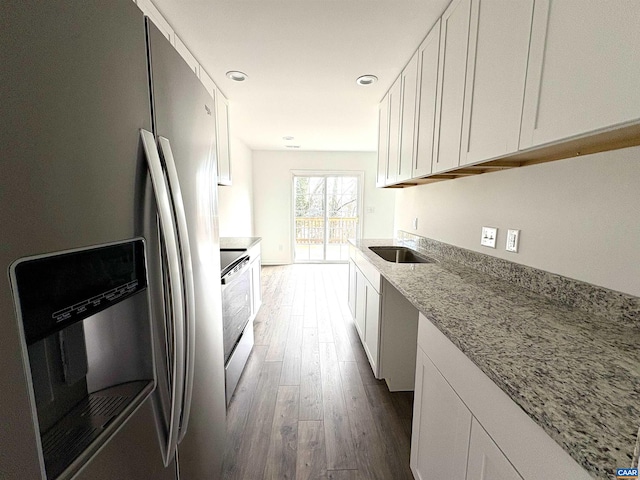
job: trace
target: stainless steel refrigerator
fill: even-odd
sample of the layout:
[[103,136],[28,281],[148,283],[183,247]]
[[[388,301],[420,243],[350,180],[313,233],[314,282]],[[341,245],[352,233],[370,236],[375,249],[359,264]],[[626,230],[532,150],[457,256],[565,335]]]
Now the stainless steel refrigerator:
[[214,105],[211,97],[171,45],[130,0],[49,2],[44,0],[4,0],[0,5],[0,258],[0,430],[0,480],[69,478],[86,479],[218,479],[224,449],[225,405],[219,267]]

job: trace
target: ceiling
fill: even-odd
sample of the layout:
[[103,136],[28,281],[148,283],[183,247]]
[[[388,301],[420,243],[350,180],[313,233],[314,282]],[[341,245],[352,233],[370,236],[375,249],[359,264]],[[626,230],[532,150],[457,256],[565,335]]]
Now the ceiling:
[[[253,150],[285,150],[287,145],[298,145],[300,150],[331,151],[375,151],[377,147],[377,105],[450,0],[153,0],[156,6],[230,101],[230,130]],[[356,84],[355,79],[362,74],[374,74],[380,79],[376,84],[364,87]],[[241,83],[230,81],[224,74],[230,70],[241,70],[249,76]],[[282,140],[286,136],[294,136],[294,141]]]

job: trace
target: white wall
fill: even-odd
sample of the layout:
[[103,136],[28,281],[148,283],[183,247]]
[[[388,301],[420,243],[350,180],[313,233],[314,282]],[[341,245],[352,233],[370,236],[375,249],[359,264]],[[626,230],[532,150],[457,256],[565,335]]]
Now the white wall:
[[[263,238],[262,245],[262,264],[286,264],[292,262],[292,233],[291,229],[292,217],[291,205],[292,195],[292,177],[291,170],[356,170],[365,171],[363,201],[364,208],[363,229],[363,238],[389,238],[393,236],[393,222],[395,195],[395,190],[375,189],[375,181],[377,158],[376,152],[300,152],[278,151],[253,151],[253,187],[255,235]],[[374,213],[367,213],[373,207]]]
[[[461,247],[481,252],[634,295],[640,295],[640,146],[626,149],[509,170],[404,189],[396,196],[395,231],[400,229]],[[479,246],[482,226],[498,227],[497,250]],[[521,229],[519,254],[505,251],[507,228]],[[419,219],[418,229],[413,231],[412,220],[416,215]]]
[[252,152],[243,142],[233,136],[230,140],[230,148],[232,176],[232,186],[218,186],[220,236],[253,236],[253,197]]

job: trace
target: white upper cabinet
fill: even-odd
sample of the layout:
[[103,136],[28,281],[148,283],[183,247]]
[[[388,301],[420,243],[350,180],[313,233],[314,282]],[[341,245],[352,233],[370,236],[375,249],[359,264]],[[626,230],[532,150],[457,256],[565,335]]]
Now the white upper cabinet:
[[441,18],[440,59],[438,81],[436,132],[435,147],[437,154],[433,172],[439,172],[457,167],[459,162],[467,59],[467,55],[471,0],[453,0]]
[[414,148],[415,144],[414,139],[416,111],[416,103],[418,72],[418,56],[416,52],[401,74],[402,95],[402,109],[401,113],[399,170],[397,181],[401,182],[410,179],[412,175],[414,160]]
[[386,178],[388,165],[389,145],[389,96],[387,93],[379,106],[379,126],[378,149],[378,161],[376,183],[376,187],[382,187],[386,185]]
[[137,4],[144,14],[150,18],[150,19],[169,41],[173,45],[175,45],[175,32],[160,12],[150,0],[137,0]]
[[462,146],[460,154],[460,165],[465,165],[512,153],[518,150],[523,99],[524,95],[530,35],[533,13],[533,0],[506,1],[502,0],[472,0],[462,134]]
[[201,82],[212,97],[215,99],[215,92],[216,88],[215,84],[211,78],[203,68],[200,68],[199,75]]
[[389,123],[388,162],[386,174],[386,186],[396,182],[398,177],[399,165],[400,142],[402,103],[401,99],[402,89],[402,80],[399,76],[389,91]]
[[228,186],[232,184],[231,175],[230,141],[229,132],[229,107],[228,102],[220,90],[216,89],[216,129],[218,172],[218,185],[224,185]]
[[199,71],[200,67],[199,63],[193,54],[189,50],[179,37],[176,34],[175,39],[175,48],[196,75],[199,76]]
[[600,129],[633,121],[640,117],[640,2],[633,0],[610,2],[599,0],[536,0],[525,95],[520,146],[521,150]]
[[420,47],[417,54],[418,62],[418,74],[417,113],[415,135],[415,158],[412,173],[413,178],[431,174],[432,168],[436,106],[436,99],[439,55],[440,27],[440,19],[438,21],[429,33]]

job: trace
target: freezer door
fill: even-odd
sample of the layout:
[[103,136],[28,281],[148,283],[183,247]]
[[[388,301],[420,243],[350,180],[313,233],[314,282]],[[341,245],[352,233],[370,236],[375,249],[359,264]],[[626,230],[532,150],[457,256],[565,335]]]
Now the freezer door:
[[[96,245],[143,236],[144,211],[141,207],[149,181],[139,136],[139,128],[151,129],[145,31],[143,16],[131,0],[92,1],[4,0],[0,3],[0,151],[0,223],[2,230],[0,245],[0,366],[0,477],[4,480],[41,479],[43,475],[38,450],[39,444],[32,389],[28,379],[28,363],[21,350],[20,335],[8,273],[10,264],[22,257]],[[147,401],[86,467],[87,478],[117,478],[122,479],[175,478],[175,471],[163,467],[151,404]]]
[[152,23],[147,22],[151,64],[154,129],[157,141],[162,137],[169,141],[181,189],[191,249],[195,302],[195,343],[193,375],[193,392],[186,434],[178,447],[180,472],[182,479],[216,478],[220,470],[224,451],[226,414],[225,402],[220,281],[219,237],[217,211],[217,173],[215,153],[215,121],[212,98],[181,57]]

